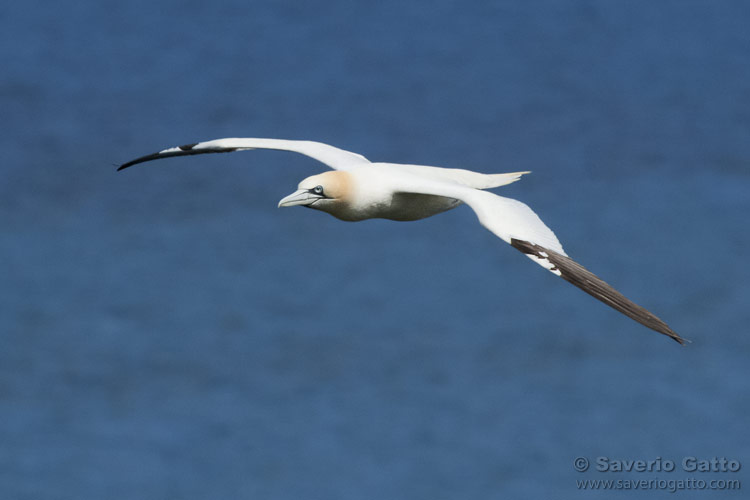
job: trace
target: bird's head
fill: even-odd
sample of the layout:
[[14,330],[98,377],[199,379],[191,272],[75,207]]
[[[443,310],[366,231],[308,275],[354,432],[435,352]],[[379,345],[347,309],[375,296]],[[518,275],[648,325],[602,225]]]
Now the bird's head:
[[278,207],[303,206],[327,212],[337,217],[344,212],[350,204],[353,195],[352,191],[353,185],[350,174],[343,171],[331,171],[309,177],[299,183],[297,191],[285,197],[279,201]]

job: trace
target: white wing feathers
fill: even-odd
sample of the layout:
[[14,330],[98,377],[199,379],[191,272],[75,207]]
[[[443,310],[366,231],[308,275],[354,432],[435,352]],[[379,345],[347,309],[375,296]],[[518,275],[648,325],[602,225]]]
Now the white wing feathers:
[[225,138],[169,148],[158,152],[135,159],[120,166],[118,170],[124,169],[136,164],[158,159],[170,157],[212,153],[219,153],[258,149],[272,149],[299,153],[317,160],[336,170],[346,170],[364,164],[370,163],[364,156],[321,143],[312,141],[304,141],[273,139],[245,138]]
[[551,229],[547,227],[534,211],[525,204],[517,200],[499,196],[483,191],[476,191],[465,201],[475,212],[481,224],[493,233],[508,243],[513,239],[524,240],[552,250],[563,255],[566,255],[561,244]]
[[392,168],[424,178],[441,181],[445,181],[477,189],[488,189],[503,186],[518,181],[525,174],[531,173],[529,171],[497,174],[486,174],[462,169],[446,168],[430,166],[403,164],[379,163],[377,165],[386,165],[390,168]]
[[[559,241],[551,229],[547,227],[532,209],[520,201],[499,196],[492,193],[460,185],[455,183],[423,178],[416,175],[402,173],[396,176],[394,191],[433,195],[457,199],[471,207],[484,227],[509,244],[513,238],[530,242],[552,250],[562,255],[566,255]],[[550,270],[545,264],[536,259],[531,259]]]
[[516,200],[502,197],[487,192],[441,182],[410,180],[404,181],[404,191],[450,197],[461,200],[472,208],[483,226],[540,265],[554,274],[561,277],[614,309],[642,324],[671,338],[681,344],[688,342],[675,332],[662,320],[646,309],[631,301],[603,280],[567,256],[555,235],[528,206]]

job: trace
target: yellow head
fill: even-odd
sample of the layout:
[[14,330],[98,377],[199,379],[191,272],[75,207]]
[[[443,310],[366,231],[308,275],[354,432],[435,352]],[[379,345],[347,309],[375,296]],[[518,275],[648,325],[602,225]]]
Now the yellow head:
[[328,171],[305,179],[299,183],[298,190],[279,201],[278,207],[286,207],[299,205],[327,212],[339,218],[343,217],[353,198],[353,182],[350,174],[343,171]]

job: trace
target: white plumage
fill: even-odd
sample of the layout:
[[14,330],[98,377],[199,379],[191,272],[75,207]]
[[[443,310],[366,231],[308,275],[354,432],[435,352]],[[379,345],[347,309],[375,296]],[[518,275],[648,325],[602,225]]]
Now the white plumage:
[[568,257],[556,236],[527,205],[519,201],[499,196],[483,190],[515,182],[528,172],[485,174],[467,170],[391,163],[372,163],[363,156],[318,142],[251,138],[227,138],[175,147],[135,159],[120,166],[119,170],[144,162],[168,157],[259,149],[269,149],[296,152],[318,160],[335,170],[309,177],[300,182],[296,191],[280,201],[279,206],[304,206],[329,213],[337,218],[348,221],[381,218],[402,221],[426,218],[464,204],[470,207],[484,227],[546,269],[572,283],[608,305],[648,327],[666,335],[681,343],[686,342],[662,321],[650,312],[634,303],[582,266]]

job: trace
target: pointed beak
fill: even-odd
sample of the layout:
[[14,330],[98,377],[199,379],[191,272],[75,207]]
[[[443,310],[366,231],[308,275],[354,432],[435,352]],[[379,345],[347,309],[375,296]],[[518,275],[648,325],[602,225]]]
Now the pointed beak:
[[308,206],[312,204],[316,201],[322,198],[322,196],[312,193],[308,190],[304,189],[300,189],[289,195],[281,199],[278,204],[278,207],[288,207],[300,205]]

